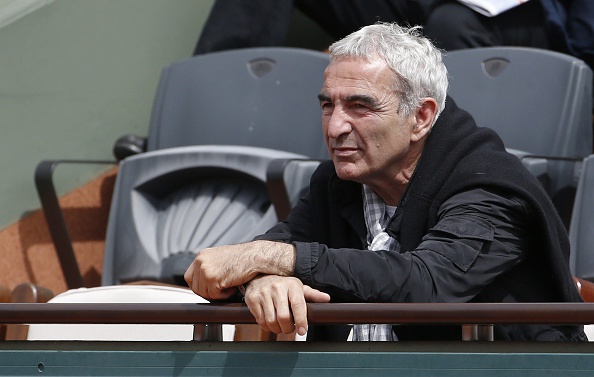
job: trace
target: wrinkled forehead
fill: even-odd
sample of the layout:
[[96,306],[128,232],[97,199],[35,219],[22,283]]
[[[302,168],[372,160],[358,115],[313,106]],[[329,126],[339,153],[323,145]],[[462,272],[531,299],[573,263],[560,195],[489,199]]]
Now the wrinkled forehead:
[[322,91],[327,90],[362,90],[374,92],[375,91],[393,91],[395,86],[396,75],[382,59],[373,59],[358,57],[345,57],[331,61],[324,73],[324,81]]

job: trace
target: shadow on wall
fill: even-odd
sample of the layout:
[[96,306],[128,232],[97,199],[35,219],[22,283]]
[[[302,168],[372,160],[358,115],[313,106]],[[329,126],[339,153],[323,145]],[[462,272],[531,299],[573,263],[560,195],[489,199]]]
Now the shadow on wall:
[[[29,282],[48,288],[57,294],[68,289],[60,266],[58,257],[47,227],[44,215],[40,209],[24,216],[16,223],[0,231],[0,284],[13,288],[20,283]],[[73,243],[76,257],[86,285],[90,287],[100,285],[105,234],[117,168],[113,168],[92,181],[63,196],[60,201]]]

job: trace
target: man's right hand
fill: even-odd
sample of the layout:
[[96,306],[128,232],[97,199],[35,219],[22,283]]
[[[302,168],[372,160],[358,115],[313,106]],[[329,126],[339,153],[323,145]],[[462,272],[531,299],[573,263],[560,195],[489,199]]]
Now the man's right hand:
[[245,302],[259,325],[266,331],[277,334],[282,333],[289,334],[296,330],[299,335],[305,335],[308,326],[306,302],[318,302],[322,303],[330,301],[330,295],[305,285],[298,278],[272,275],[263,275],[253,279],[249,284],[246,291]]
[[295,262],[295,249],[291,244],[267,241],[255,241],[241,244],[220,246],[201,250],[187,270],[184,275],[185,280],[190,288],[197,294],[208,300],[217,300],[230,298],[237,290],[237,286],[244,284],[260,274],[271,274],[287,276],[292,275]]

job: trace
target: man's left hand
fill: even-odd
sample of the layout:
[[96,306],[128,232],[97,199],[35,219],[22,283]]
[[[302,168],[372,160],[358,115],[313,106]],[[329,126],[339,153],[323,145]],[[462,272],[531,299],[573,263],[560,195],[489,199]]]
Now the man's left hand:
[[327,294],[303,284],[299,279],[292,277],[287,277],[272,275],[264,275],[256,278],[251,281],[246,291],[245,302],[259,325],[266,331],[278,334],[282,333],[289,334],[296,330],[299,335],[304,335],[307,331],[307,311],[306,302],[329,302],[331,297]]

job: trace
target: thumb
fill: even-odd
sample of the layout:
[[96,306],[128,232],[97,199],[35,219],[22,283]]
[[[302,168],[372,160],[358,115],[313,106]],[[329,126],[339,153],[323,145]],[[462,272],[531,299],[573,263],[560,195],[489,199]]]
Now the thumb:
[[304,286],[304,296],[307,302],[325,303],[329,302],[331,298],[329,294],[323,292],[305,285]]

